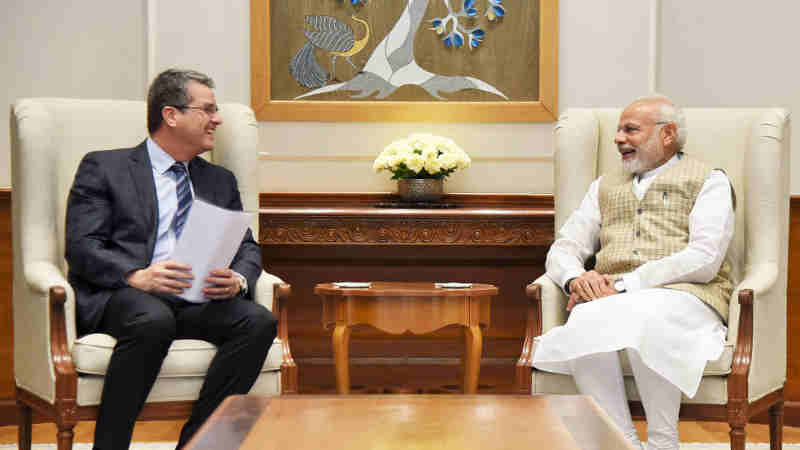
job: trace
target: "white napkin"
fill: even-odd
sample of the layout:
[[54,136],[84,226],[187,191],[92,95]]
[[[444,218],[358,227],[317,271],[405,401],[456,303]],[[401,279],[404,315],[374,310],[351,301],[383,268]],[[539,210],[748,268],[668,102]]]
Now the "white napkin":
[[338,288],[369,288],[371,287],[371,283],[369,282],[334,282],[333,285]]
[[434,284],[436,288],[444,288],[448,289],[459,288],[470,288],[472,287],[472,283],[457,282],[438,282]]

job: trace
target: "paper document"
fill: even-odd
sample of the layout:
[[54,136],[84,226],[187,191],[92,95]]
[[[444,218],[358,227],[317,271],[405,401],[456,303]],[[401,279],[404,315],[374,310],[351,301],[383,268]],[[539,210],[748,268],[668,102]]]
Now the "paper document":
[[193,275],[192,286],[184,291],[179,297],[191,302],[200,303],[210,301],[203,295],[203,289],[207,284],[205,280],[213,269],[228,268],[239,247],[254,213],[230,210],[216,206],[196,198],[192,204],[187,220],[170,258],[191,266]]

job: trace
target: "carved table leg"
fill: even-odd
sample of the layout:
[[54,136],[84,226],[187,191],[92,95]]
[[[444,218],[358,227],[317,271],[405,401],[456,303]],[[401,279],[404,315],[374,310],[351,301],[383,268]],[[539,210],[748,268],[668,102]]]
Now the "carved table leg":
[[477,391],[479,377],[481,356],[482,352],[482,332],[479,326],[468,326],[463,328],[465,346],[463,364],[464,378],[463,389],[465,394],[475,394]]
[[351,331],[348,325],[336,325],[332,335],[332,339],[336,376],[337,390],[339,394],[349,394],[350,390],[349,365],[349,339]]

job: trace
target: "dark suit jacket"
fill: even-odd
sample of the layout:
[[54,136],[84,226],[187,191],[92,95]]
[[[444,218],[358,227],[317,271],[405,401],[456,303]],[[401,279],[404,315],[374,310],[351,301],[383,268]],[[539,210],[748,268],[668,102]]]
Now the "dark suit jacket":
[[[80,163],[68,199],[66,218],[66,259],[69,265],[68,280],[75,291],[78,335],[94,332],[99,325],[106,304],[115,290],[127,286],[124,276],[131,271],[147,267],[150,263],[154,249],[158,224],[157,200],[151,164],[145,141],[136,147],[88,153]],[[235,176],[226,169],[195,156],[188,164],[195,197],[224,208],[241,210],[242,206]],[[248,280],[248,296],[252,297],[257,279],[261,272],[261,249],[248,229],[230,267]]]

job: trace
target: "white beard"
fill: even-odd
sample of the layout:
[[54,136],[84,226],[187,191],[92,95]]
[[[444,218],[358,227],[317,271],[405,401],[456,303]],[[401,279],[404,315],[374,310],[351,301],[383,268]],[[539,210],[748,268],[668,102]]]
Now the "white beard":
[[641,174],[641,173],[652,169],[655,162],[648,159],[656,159],[655,150],[657,134],[653,134],[647,141],[638,148],[636,148],[636,155],[634,158],[626,160],[622,159],[622,165],[624,170],[634,175]]
[[643,167],[643,164],[640,158],[638,157],[628,160],[623,160],[622,163],[623,169],[628,172],[635,175],[642,171]]

